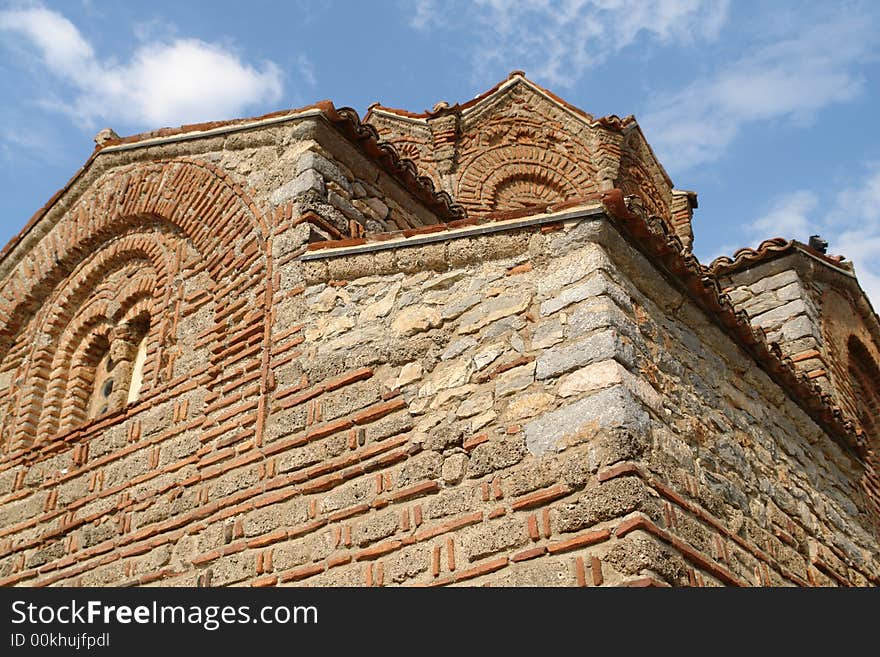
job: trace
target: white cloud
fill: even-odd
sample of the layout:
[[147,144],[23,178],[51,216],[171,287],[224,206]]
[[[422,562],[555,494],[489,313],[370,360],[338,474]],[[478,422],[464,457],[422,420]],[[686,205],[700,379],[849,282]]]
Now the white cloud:
[[866,165],[867,174],[861,182],[844,189],[837,194],[834,212],[829,216],[829,224],[834,225],[844,225],[858,223],[864,226],[868,226],[880,233],[880,162],[871,162]]
[[73,90],[73,98],[69,100],[44,99],[43,105],[68,113],[91,128],[98,120],[148,127],[154,127],[240,116],[249,105],[278,102],[282,92],[282,73],[272,61],[255,66],[245,62],[235,53],[223,47],[195,39],[176,38],[172,40],[141,43],[126,64],[99,58],[90,44],[70,21],[58,13],[41,7],[0,11],[0,31],[16,33],[26,38],[39,52],[48,71]]
[[824,220],[824,234],[830,243],[829,251],[843,254],[853,262],[861,285],[871,299],[876,310],[880,310],[880,163],[874,162],[867,166],[868,174],[857,184],[839,191],[832,205],[833,210]]
[[880,163],[871,163],[866,166],[866,173],[852,185],[838,192],[833,198],[821,199],[814,192],[802,190],[780,196],[770,205],[767,213],[749,225],[750,238],[755,244],[767,238],[780,236],[806,242],[811,234],[819,234],[829,242],[828,254],[842,254],[854,264],[860,284],[874,304],[876,309],[880,309]]
[[698,39],[712,39],[717,36],[726,17],[728,0],[659,0],[649,3],[639,0],[478,0],[472,3],[443,0],[420,0],[410,7],[413,12],[409,23],[416,29],[442,29],[473,33],[470,39],[475,70],[482,77],[500,69],[522,68],[535,78],[553,86],[570,87],[589,69],[643,38],[659,43],[690,43]]
[[862,93],[865,82],[858,69],[876,48],[877,21],[871,16],[837,12],[825,21],[811,15],[809,26],[793,20],[789,25],[787,34],[763,35],[771,40],[731,63],[721,66],[711,75],[693,82],[678,92],[659,96],[649,103],[649,111],[640,118],[640,123],[665,166],[672,171],[678,171],[719,158],[747,123],[782,119],[797,124],[809,124],[820,111],[833,104],[847,102]]
[[817,208],[819,201],[818,197],[811,191],[797,191],[778,198],[771,206],[768,212],[749,225],[749,231],[760,240],[781,236],[795,238],[805,243],[810,235],[814,233],[816,226],[809,217]]
[[297,64],[302,78],[309,86],[314,87],[317,85],[317,78],[315,72],[315,68],[310,58],[304,54],[300,54],[297,58]]
[[89,66],[95,57],[90,45],[80,34],[76,27],[60,14],[43,8],[29,8],[31,9],[9,10],[0,12],[0,30],[17,32],[29,38],[41,51],[46,64],[53,71],[66,76],[74,75],[81,68]]

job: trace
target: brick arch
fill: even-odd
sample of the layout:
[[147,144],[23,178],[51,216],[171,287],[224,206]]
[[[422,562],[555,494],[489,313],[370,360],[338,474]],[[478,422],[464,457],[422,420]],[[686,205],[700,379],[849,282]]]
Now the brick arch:
[[490,182],[487,198],[489,205],[492,209],[506,208],[511,209],[533,205],[537,203],[547,203],[574,196],[577,191],[572,187],[564,187],[544,170],[538,169],[527,173],[512,173],[508,171],[499,171],[498,179]]
[[[597,188],[594,173],[590,167],[560,152],[550,151],[540,146],[524,144],[504,144],[483,151],[463,167],[459,180],[458,200],[470,210],[487,211],[513,209],[502,204],[511,201],[517,203],[514,207],[545,202],[560,201],[594,192]],[[530,187],[535,197],[531,198],[529,193],[507,197],[503,191],[513,185],[524,191]]]
[[145,289],[141,289],[131,295],[115,314],[111,318],[114,324],[127,323],[133,321],[140,315],[147,314],[152,318],[159,313],[155,308],[155,298],[151,291]]
[[75,427],[87,418],[87,404],[95,377],[95,368],[104,352],[109,348],[110,333],[113,327],[103,314],[96,314],[83,324],[67,344],[63,345],[64,361],[63,374],[54,379],[58,384],[49,390],[39,409],[42,411],[36,433],[36,443],[48,438],[58,431]]
[[850,380],[859,411],[858,416],[863,428],[868,434],[874,448],[880,450],[880,369],[861,340],[853,334],[847,339],[848,357],[847,361]]
[[[172,279],[181,267],[195,264],[211,278],[212,308],[222,303],[223,289],[249,289],[255,302],[262,303],[267,282],[265,252],[268,225],[252,200],[227,174],[206,163],[178,160],[135,165],[106,175],[88,189],[5,279],[0,300],[0,354],[14,344],[18,387],[9,402],[11,427],[7,425],[5,447],[29,446],[37,436],[42,400],[53,372],[52,359],[62,332],[85,299],[115,263],[126,257],[147,259],[156,266],[156,293],[164,295],[154,312],[162,317],[154,326],[159,339],[151,339],[147,365],[153,385],[160,383],[161,372],[159,348],[174,336],[164,310],[171,302]],[[248,321],[241,316],[219,320],[218,342],[222,344]],[[45,426],[71,427],[60,407],[52,408],[55,419],[47,420]],[[68,374],[83,385],[82,368]],[[69,394],[55,389],[51,402],[59,406],[55,399]],[[261,316],[250,319],[250,328],[265,321]],[[220,359],[223,348],[212,350],[212,359]]]
[[17,338],[19,347],[23,341],[29,348],[15,350],[14,361],[7,361],[4,365],[16,367],[18,373],[17,378],[24,383],[14,399],[20,420],[24,408],[30,413],[48,383],[51,372],[49,364],[57,347],[58,337],[88,297],[92,295],[100,282],[122,263],[141,261],[150,262],[156,272],[158,285],[165,286],[173,274],[171,270],[182,236],[155,228],[147,232],[139,219],[134,225],[110,240],[81,261],[45,301],[42,307]]
[[[57,431],[69,381],[71,355],[65,346],[71,335],[84,340],[81,330],[83,323],[96,316],[107,318],[113,312],[112,305],[125,303],[125,297],[142,292],[145,286],[158,290],[167,287],[181,236],[157,230],[146,232],[140,228],[128,230],[112,239],[82,261],[48,299],[22,336],[32,344],[31,349],[20,356],[17,378],[23,382],[12,401],[14,411],[8,415],[13,424],[5,433],[11,434],[15,445],[26,446]],[[150,282],[146,284],[142,277],[129,282],[120,289],[109,288],[106,281],[126,269],[133,271],[150,269]],[[156,313],[160,313],[162,304],[157,301]]]
[[622,158],[618,180],[615,185],[622,190],[625,195],[635,195],[641,198],[649,214],[660,217],[668,222],[671,229],[671,215],[668,205],[664,202],[662,194],[655,184],[645,166],[627,152]]
[[[34,316],[50,290],[54,289],[88,254],[126,228],[135,217],[157,218],[174,225],[190,240],[197,252],[205,258],[205,266],[214,281],[230,276],[229,255],[238,253],[236,244],[254,241],[262,248],[268,235],[267,222],[249,195],[223,171],[207,163],[184,160],[169,160],[137,165],[107,174],[82,196],[65,215],[19,263],[4,282],[0,299],[0,352],[6,351],[22,327]],[[258,248],[243,256],[239,269],[243,271],[256,263],[265,270],[264,249]]]
[[834,398],[850,417],[857,418],[861,429],[865,434],[867,447],[864,462],[865,469],[860,481],[868,514],[875,533],[880,538],[880,434],[880,354],[869,330],[848,294],[829,287],[821,296],[822,335]]
[[[830,286],[822,295],[820,316],[824,348],[827,353],[827,365],[834,396],[850,417],[859,417],[863,410],[856,388],[857,382],[853,377],[851,366],[854,353],[859,354],[855,357],[863,363],[880,363],[880,352],[859,312],[848,295]],[[854,352],[851,351],[853,344],[858,344]]]
[[90,295],[102,279],[106,277],[110,269],[117,267],[119,262],[142,260],[151,262],[156,271],[160,284],[165,285],[175,273],[173,263],[183,237],[179,232],[169,231],[169,226],[157,225],[148,230],[144,222],[152,222],[151,218],[135,217],[128,221],[134,225],[95,248],[93,252],[81,260],[66,278],[66,282],[56,287],[55,292],[45,300],[43,307],[48,314],[41,323],[51,325],[55,324],[64,325],[70,320],[70,309],[78,307],[86,295]]
[[[51,367],[50,383],[44,392],[38,409],[40,413],[36,436],[37,440],[49,438],[58,432],[69,430],[87,418],[87,408],[82,402],[90,394],[94,380],[94,363],[90,358],[80,363],[77,358],[81,345],[94,337],[96,327],[100,327],[99,333],[105,335],[120,323],[117,318],[128,314],[128,310],[148,298],[149,302],[147,308],[152,310],[153,317],[157,314],[156,307],[161,301],[155,275],[148,267],[141,267],[121,290],[117,291],[109,298],[100,287],[95,292],[77,312],[76,318],[57,339],[56,348]],[[156,340],[155,330],[148,338],[153,344]]]
[[880,537],[880,368],[863,342],[852,334],[847,341],[848,353],[848,368],[852,387],[859,411],[857,417],[867,438],[866,467],[861,483],[866,498],[868,510],[874,525],[875,533]]

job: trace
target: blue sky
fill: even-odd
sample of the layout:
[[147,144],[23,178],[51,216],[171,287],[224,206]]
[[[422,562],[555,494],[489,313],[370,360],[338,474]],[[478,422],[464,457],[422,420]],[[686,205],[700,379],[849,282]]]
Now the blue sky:
[[91,154],[95,132],[108,125],[123,135],[165,126],[254,115],[328,99],[363,113],[372,101],[420,112],[440,100],[465,101],[489,88],[515,69],[594,115],[633,113],[678,188],[698,191],[700,207],[695,214],[695,250],[702,262],[777,235],[803,240],[818,231],[830,242],[829,252],[843,254],[855,262],[862,285],[880,308],[880,63],[880,3],[693,0],[481,0],[469,3],[453,0],[192,2],[75,0],[42,3],[0,0],[0,186],[0,243],[6,243]]

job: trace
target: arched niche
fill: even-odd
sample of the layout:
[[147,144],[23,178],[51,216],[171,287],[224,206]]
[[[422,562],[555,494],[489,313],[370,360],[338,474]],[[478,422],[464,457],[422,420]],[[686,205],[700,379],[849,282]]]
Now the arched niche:
[[[171,368],[163,368],[163,349],[170,359],[175,336],[171,307],[179,306],[181,281],[191,275],[208,281],[212,308],[228,300],[228,289],[245,290],[251,304],[263,304],[266,282],[266,223],[252,200],[225,172],[205,163],[175,160],[136,165],[102,175],[45,233],[39,243],[18,259],[0,287],[0,372],[14,372],[7,392],[3,431],[5,450],[24,448],[68,429],[88,417],[88,400],[93,392],[94,376],[86,373],[98,364],[93,361],[102,338],[109,344],[113,331],[119,331],[121,318],[139,303],[142,317],[150,317],[141,374],[141,388],[161,386]],[[106,283],[108,275],[141,262],[125,291]],[[218,318],[218,342],[244,328],[243,318]],[[73,411],[65,411],[66,398],[76,400]],[[223,349],[211,349],[212,359]],[[134,359],[142,345],[137,342]]]

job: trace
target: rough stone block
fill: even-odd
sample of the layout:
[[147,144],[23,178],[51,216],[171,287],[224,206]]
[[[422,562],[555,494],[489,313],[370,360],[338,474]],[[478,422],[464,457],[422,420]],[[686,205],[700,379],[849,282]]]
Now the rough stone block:
[[503,373],[496,378],[495,383],[495,396],[500,398],[518,391],[523,390],[533,383],[535,379],[536,363],[532,362],[519,367],[513,368]]
[[787,320],[806,313],[807,309],[806,305],[803,299],[796,299],[764,313],[752,317],[752,323],[763,328],[768,329],[777,327],[781,325]]
[[492,472],[512,466],[520,462],[526,453],[526,449],[521,440],[513,439],[505,440],[491,440],[478,445],[471,453],[468,471],[468,477],[476,478]]
[[571,305],[599,295],[606,295],[613,299],[616,304],[622,308],[631,309],[631,302],[627,293],[615,283],[607,278],[602,272],[597,272],[585,281],[581,283],[564,289],[554,297],[541,303],[541,316],[551,315]]
[[647,382],[635,376],[614,360],[607,360],[589,365],[561,378],[557,394],[563,397],[569,397],[586,392],[590,392],[622,383],[629,391],[638,397],[653,410],[658,413],[662,407],[662,396]]
[[565,343],[543,351],[537,359],[536,378],[542,380],[597,362],[614,358],[622,362],[626,365],[631,366],[634,359],[634,351],[631,344],[624,341],[619,334],[612,330],[605,330],[573,342]]
[[280,205],[304,194],[310,191],[315,191],[322,195],[325,193],[324,180],[318,172],[308,169],[299,174],[296,178],[275,190],[270,197],[270,200],[273,205]]
[[400,312],[391,323],[392,330],[397,334],[404,337],[409,336],[435,328],[441,325],[442,321],[440,313],[436,308],[424,306],[416,306],[407,308]]
[[352,533],[352,539],[355,544],[362,547],[379,540],[390,536],[398,530],[400,514],[396,509],[382,512],[370,514],[367,518],[357,523]]
[[301,175],[309,171],[315,172],[337,184],[350,194],[352,193],[352,187],[350,182],[347,177],[336,164],[319,154],[313,151],[306,151],[297,161],[297,174]]
[[484,526],[480,526],[463,532],[460,539],[463,551],[469,561],[474,561],[499,552],[503,550],[509,550],[526,544],[529,540],[525,524],[519,519],[510,519]]
[[501,295],[484,301],[479,305],[461,316],[459,320],[458,332],[463,334],[472,333],[489,324],[502,318],[522,312],[528,307],[531,301],[531,294],[512,294],[510,295]]
[[621,477],[599,484],[595,483],[587,487],[576,502],[564,505],[556,512],[556,525],[560,532],[575,532],[592,526],[600,522],[623,516],[634,511],[652,511],[656,504],[651,501],[651,494],[642,480],[636,477]]
[[622,385],[616,385],[534,419],[524,426],[527,447],[531,453],[537,456],[549,451],[561,451],[569,445],[588,439],[591,434],[599,429],[610,428],[621,428],[637,432],[646,432],[649,425],[649,416],[642,404]]
[[687,581],[687,565],[679,555],[653,537],[641,532],[633,532],[614,545],[604,557],[604,561],[614,567],[617,571],[626,575],[648,574],[655,573],[668,583],[676,585],[685,585]]
[[581,249],[552,260],[549,266],[541,272],[537,282],[537,292],[542,297],[546,297],[571,284],[577,282],[598,269],[613,271],[614,267],[604,250],[598,244],[587,243]]

